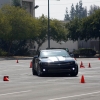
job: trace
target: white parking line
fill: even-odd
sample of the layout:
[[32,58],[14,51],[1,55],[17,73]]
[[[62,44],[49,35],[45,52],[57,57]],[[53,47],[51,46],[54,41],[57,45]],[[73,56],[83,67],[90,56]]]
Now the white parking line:
[[24,93],[32,91],[33,90],[28,90],[26,91],[22,91],[9,93],[1,94],[0,95],[1,96],[9,95],[16,94]]
[[100,91],[96,91],[98,92],[93,92],[84,94],[76,95],[64,97],[55,98],[51,99],[47,99],[50,100],[58,100],[71,98],[75,97],[79,97],[89,95],[96,94],[100,93]]

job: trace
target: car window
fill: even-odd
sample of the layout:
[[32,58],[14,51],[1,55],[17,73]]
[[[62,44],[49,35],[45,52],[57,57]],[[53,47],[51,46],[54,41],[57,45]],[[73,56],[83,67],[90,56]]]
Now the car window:
[[42,57],[46,57],[59,56],[70,57],[70,55],[68,54],[69,53],[64,50],[58,50],[60,51],[56,50],[50,50],[52,51],[48,50],[46,51],[42,51],[40,55]]

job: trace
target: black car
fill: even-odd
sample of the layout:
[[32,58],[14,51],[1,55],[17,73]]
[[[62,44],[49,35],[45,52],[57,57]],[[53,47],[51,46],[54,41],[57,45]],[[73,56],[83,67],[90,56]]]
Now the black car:
[[75,59],[71,57],[67,51],[63,49],[48,49],[46,50],[40,50],[40,51],[38,55],[33,57],[32,64],[32,71],[33,75],[35,75],[42,76],[43,74],[52,73],[67,73],[71,75],[72,76],[77,76],[78,72],[78,65],[75,60]]

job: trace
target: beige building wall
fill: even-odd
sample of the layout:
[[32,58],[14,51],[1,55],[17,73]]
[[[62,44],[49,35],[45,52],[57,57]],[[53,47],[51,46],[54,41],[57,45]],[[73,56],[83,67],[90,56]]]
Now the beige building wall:
[[11,4],[11,0],[0,0],[0,9],[3,5],[7,4]]
[[[34,10],[35,4],[35,0],[20,0],[21,6],[23,6],[34,18],[35,16],[35,8]],[[12,0],[0,0],[0,7],[1,7],[6,4],[10,4],[11,5],[12,4]]]
[[[78,41],[74,42],[70,40],[69,40],[66,42],[62,42],[61,44],[56,42],[57,41],[50,40],[50,48],[68,48],[71,53],[74,49],[77,50],[78,48]],[[47,41],[44,43],[43,44],[40,48],[40,49],[44,49],[48,48],[48,41]],[[37,50],[37,44],[35,44],[36,48]]]
[[35,4],[35,0],[21,0],[21,4],[26,10],[27,11],[34,17],[35,17],[35,8],[34,10]]

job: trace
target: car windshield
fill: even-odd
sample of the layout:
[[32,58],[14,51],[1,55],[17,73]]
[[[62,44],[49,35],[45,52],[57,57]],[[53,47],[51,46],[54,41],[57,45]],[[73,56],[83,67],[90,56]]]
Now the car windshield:
[[64,50],[45,50],[47,51],[43,51],[40,53],[40,57],[50,57],[57,56],[70,57],[70,55]]

